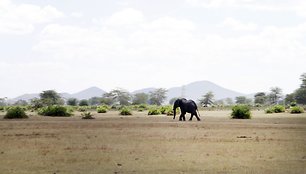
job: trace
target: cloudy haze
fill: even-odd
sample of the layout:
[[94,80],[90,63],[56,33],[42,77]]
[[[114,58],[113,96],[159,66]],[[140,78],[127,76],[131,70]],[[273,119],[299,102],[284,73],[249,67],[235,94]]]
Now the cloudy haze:
[[282,88],[284,93],[291,93],[300,86],[299,76],[306,71],[306,2],[302,0],[156,0],[120,0],[116,1],[96,0],[83,1],[79,0],[0,0],[0,77],[1,81],[0,90],[0,97],[14,97],[26,93],[36,93],[48,89],[54,89],[59,92],[76,92],[92,86],[97,86],[107,91],[119,87],[132,91],[143,87],[162,87],[166,88],[183,85],[194,81],[208,80],[224,87],[244,93],[251,93],[261,91],[266,91],[275,86]]

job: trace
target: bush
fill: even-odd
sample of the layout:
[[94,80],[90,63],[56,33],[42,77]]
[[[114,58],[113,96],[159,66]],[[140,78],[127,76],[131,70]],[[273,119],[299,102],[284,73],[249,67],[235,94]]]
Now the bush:
[[80,115],[82,115],[82,119],[95,119],[91,113],[92,112],[84,112]]
[[127,107],[124,107],[120,109],[120,115],[132,115],[132,114],[131,110]]
[[45,116],[55,116],[64,117],[71,116],[71,114],[66,107],[57,105],[52,105],[54,106],[49,106],[41,108],[38,113],[39,114]]
[[24,118],[28,118],[28,116],[26,114],[24,109],[20,107],[16,106],[18,107],[10,107],[7,112],[5,116],[3,117],[6,119],[12,119],[19,118],[17,119]]
[[165,105],[167,106],[162,106],[160,109],[161,114],[166,114],[170,111],[173,110],[171,105]]
[[138,107],[139,109],[146,110],[148,109],[148,106],[145,104],[140,104]]
[[148,112],[148,115],[160,115],[161,113],[159,108],[157,107],[153,107],[155,108],[150,108]]
[[233,107],[232,108],[231,118],[238,119],[250,119],[251,117],[250,107],[247,105],[237,105]]
[[265,111],[265,113],[269,114],[274,113],[274,112],[273,108],[267,108]]
[[285,112],[285,107],[281,105],[275,105],[273,108],[274,112],[277,113]]
[[304,113],[304,109],[302,107],[298,106],[294,106],[293,108],[292,106],[290,113],[295,114]]
[[97,107],[96,111],[99,113],[106,113],[108,111],[108,107],[104,105]]
[[281,105],[277,105],[273,106],[265,110],[266,113],[278,113],[285,112],[285,107]]
[[84,112],[88,110],[89,108],[86,106],[80,106],[76,109],[80,112]]

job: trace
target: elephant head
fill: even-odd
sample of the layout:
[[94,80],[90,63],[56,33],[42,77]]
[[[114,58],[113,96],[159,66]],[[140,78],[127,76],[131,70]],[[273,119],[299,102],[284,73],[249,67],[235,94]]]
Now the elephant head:
[[174,102],[173,109],[174,115],[173,119],[175,119],[176,113],[176,109],[181,106],[182,101],[181,100],[183,99],[178,99]]

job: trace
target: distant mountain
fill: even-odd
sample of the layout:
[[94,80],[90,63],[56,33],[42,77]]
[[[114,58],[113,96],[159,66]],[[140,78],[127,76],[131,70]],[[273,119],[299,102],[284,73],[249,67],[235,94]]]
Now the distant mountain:
[[[171,98],[178,97],[184,97],[188,99],[192,99],[196,101],[199,99],[208,92],[212,91],[214,95],[214,99],[216,100],[228,98],[232,98],[233,99],[238,96],[248,96],[246,97],[250,96],[248,95],[231,90],[225,88],[213,83],[209,81],[199,81],[178,87],[169,88],[167,94],[167,100],[168,102]],[[97,87],[91,87],[89,88],[73,94],[65,93],[60,93],[61,96],[66,99],[71,98],[76,98],[79,100],[84,99],[88,99],[94,97],[100,97],[105,93],[107,93],[105,91]],[[13,103],[19,100],[24,100],[28,101],[34,98],[39,98],[39,94],[35,94],[25,94],[16,98],[10,100],[10,103]],[[143,88],[145,89],[136,90],[132,92],[132,94],[141,93],[148,93],[157,89],[158,88]]]
[[157,89],[158,88],[143,88],[145,89],[136,90],[131,93],[133,94],[142,93],[146,93],[147,94]]
[[76,98],[80,100],[81,99],[88,99],[94,97],[100,97],[105,93],[106,93],[105,91],[97,87],[90,87],[90,88],[83,90],[77,93],[73,94],[72,95],[73,98]]
[[13,103],[19,100],[21,100],[30,101],[30,100],[35,98],[39,98],[39,94],[38,93],[35,93],[31,94],[25,94],[17,97],[13,99],[11,99],[10,98],[9,103]]
[[218,100],[221,99],[229,98],[233,98],[233,99],[238,96],[245,96],[245,94],[224,88],[220,86],[209,81],[197,81],[199,82],[195,82],[179,87],[175,87],[168,89],[168,100],[175,97],[184,97],[188,99],[198,100],[199,99],[208,92],[212,91],[214,95],[214,99]]
[[[105,92],[105,91],[97,87],[90,87],[90,88],[83,90],[79,92],[73,94],[65,93],[60,93],[61,97],[65,98],[63,99],[73,98],[77,98],[79,100],[84,99],[88,99],[94,97],[101,97]],[[35,93],[31,94],[25,94],[15,98],[9,100],[9,103],[13,103],[19,100],[24,100],[29,101],[34,98],[39,98],[39,93]]]

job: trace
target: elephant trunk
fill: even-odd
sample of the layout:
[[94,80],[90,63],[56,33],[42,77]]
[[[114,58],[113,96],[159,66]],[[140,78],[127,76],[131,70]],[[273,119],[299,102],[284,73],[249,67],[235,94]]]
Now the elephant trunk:
[[175,119],[176,113],[176,108],[173,108],[173,111],[174,115],[173,119]]

